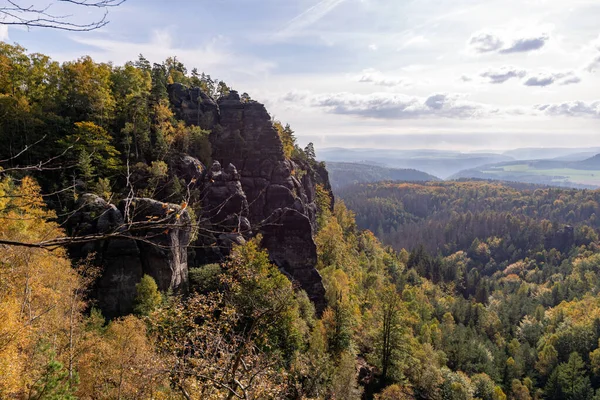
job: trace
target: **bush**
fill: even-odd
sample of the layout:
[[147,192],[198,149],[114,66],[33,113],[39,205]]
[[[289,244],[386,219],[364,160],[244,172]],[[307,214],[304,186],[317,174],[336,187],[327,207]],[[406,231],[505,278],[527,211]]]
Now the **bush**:
[[134,312],[139,315],[148,315],[160,305],[162,301],[162,296],[158,290],[155,280],[150,275],[144,275],[141,280],[136,286],[136,296],[134,302]]
[[192,290],[205,294],[217,290],[219,287],[219,276],[222,271],[220,264],[208,264],[201,267],[189,269],[189,276],[190,286]]

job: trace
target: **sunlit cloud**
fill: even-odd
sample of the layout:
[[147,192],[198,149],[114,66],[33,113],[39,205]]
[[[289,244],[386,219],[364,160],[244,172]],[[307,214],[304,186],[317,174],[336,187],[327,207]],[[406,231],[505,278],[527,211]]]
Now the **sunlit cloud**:
[[401,86],[406,87],[412,85],[412,80],[405,78],[397,78],[387,77],[379,71],[375,69],[367,69],[363,70],[361,74],[357,76],[357,82],[362,83],[368,83],[379,86],[392,87]]
[[529,86],[534,86],[543,87],[551,85],[556,83],[562,85],[567,85],[579,83],[581,82],[581,78],[571,71],[566,72],[541,72],[535,75],[529,77],[524,83],[524,85]]
[[467,45],[469,51],[474,54],[495,53],[503,54],[524,53],[538,50],[545,46],[550,39],[550,33],[543,31],[535,33],[524,31],[486,31],[475,32],[469,39]]
[[600,100],[591,102],[577,101],[566,102],[555,104],[542,104],[535,106],[536,109],[543,112],[548,115],[557,116],[582,117],[587,117],[600,118]]
[[511,79],[516,78],[522,78],[527,75],[527,71],[510,66],[505,66],[495,69],[489,69],[481,73],[480,72],[480,77],[484,78],[487,82],[495,84],[503,83]]

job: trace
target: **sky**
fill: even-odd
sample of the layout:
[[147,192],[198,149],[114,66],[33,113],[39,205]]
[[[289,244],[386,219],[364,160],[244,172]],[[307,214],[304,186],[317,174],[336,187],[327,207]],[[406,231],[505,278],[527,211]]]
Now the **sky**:
[[[318,147],[426,148],[470,151],[532,147],[600,146],[600,0],[168,0],[129,0],[109,13],[110,24],[94,32],[81,33],[0,26],[0,39],[21,44],[32,52],[43,52],[62,62],[90,54],[96,61],[120,63],[136,59],[139,53],[155,63],[174,55],[190,69],[195,67],[264,103],[275,118],[292,126],[301,145],[311,141]],[[93,11],[72,11],[77,21],[88,21],[98,17]],[[50,5],[51,0],[29,0],[28,4]],[[53,4],[56,13],[64,11]]]

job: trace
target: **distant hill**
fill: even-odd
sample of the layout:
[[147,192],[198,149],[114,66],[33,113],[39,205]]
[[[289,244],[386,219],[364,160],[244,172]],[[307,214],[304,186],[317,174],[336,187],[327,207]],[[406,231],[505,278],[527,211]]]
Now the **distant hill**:
[[600,154],[597,154],[594,156],[579,162],[573,163],[573,165],[580,169],[600,170]]
[[581,161],[551,160],[540,160],[518,161],[499,163],[463,170],[453,175],[448,179],[475,178],[519,182],[577,188],[586,188],[595,189],[600,188],[600,153]]
[[427,173],[413,169],[403,169],[389,168],[359,163],[333,162],[327,162],[326,164],[332,187],[335,190],[354,184],[382,181],[402,181],[411,182],[438,181],[441,179]]
[[580,152],[567,155],[554,158],[551,160],[560,161],[582,161],[594,156],[599,152],[597,151],[588,151],[584,152]]
[[384,165],[389,168],[406,169],[413,169],[425,172],[443,179],[462,170],[500,162],[514,161],[514,158],[505,155],[492,153],[463,153],[455,151],[427,150],[369,149],[327,148],[318,150],[317,157],[320,161],[333,162],[342,162],[374,164],[373,159],[379,166]]
[[[600,147],[591,147],[587,148],[521,148],[510,150],[503,152],[504,155],[511,157],[517,160],[530,160],[555,159],[569,161],[574,161],[581,160],[600,152]],[[577,157],[583,155],[582,159]]]

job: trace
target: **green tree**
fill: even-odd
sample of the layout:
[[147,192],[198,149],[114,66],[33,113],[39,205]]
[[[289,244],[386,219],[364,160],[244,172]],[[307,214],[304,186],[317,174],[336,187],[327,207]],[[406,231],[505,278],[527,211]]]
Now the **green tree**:
[[150,275],[144,275],[141,280],[136,286],[136,294],[134,302],[134,312],[139,315],[146,316],[156,309],[162,303],[162,296],[158,289],[156,282]]
[[52,353],[50,359],[44,369],[42,375],[34,384],[30,391],[28,399],[33,400],[75,400],[78,398],[74,396],[75,390],[73,386],[74,381],[69,379],[69,371],[63,367],[63,364],[56,360]]
[[573,352],[566,363],[561,363],[555,370],[549,378],[546,388],[546,393],[549,399],[584,400],[591,399],[593,395],[593,391],[591,385],[589,377],[586,376],[585,365],[581,357],[577,352]]
[[61,142],[65,148],[71,148],[73,153],[76,155],[74,160],[82,162],[78,167],[82,176],[90,176],[96,170],[103,178],[116,172],[120,165],[119,153],[112,144],[112,138],[106,130],[92,122],[76,122],[73,133],[65,137]]
[[111,88],[111,66],[107,64],[97,64],[91,58],[86,56],[74,62],[63,63],[60,84],[63,112],[76,121],[91,121],[106,128],[114,117],[115,101]]
[[397,294],[395,285],[389,285],[382,290],[380,295],[381,309],[379,312],[380,325],[378,329],[377,339],[375,343],[375,348],[378,355],[377,364],[381,371],[381,378],[384,383],[393,377],[397,381],[402,380],[402,366],[403,356],[407,354],[405,332],[406,324],[403,320],[402,313],[402,306],[401,297]]

